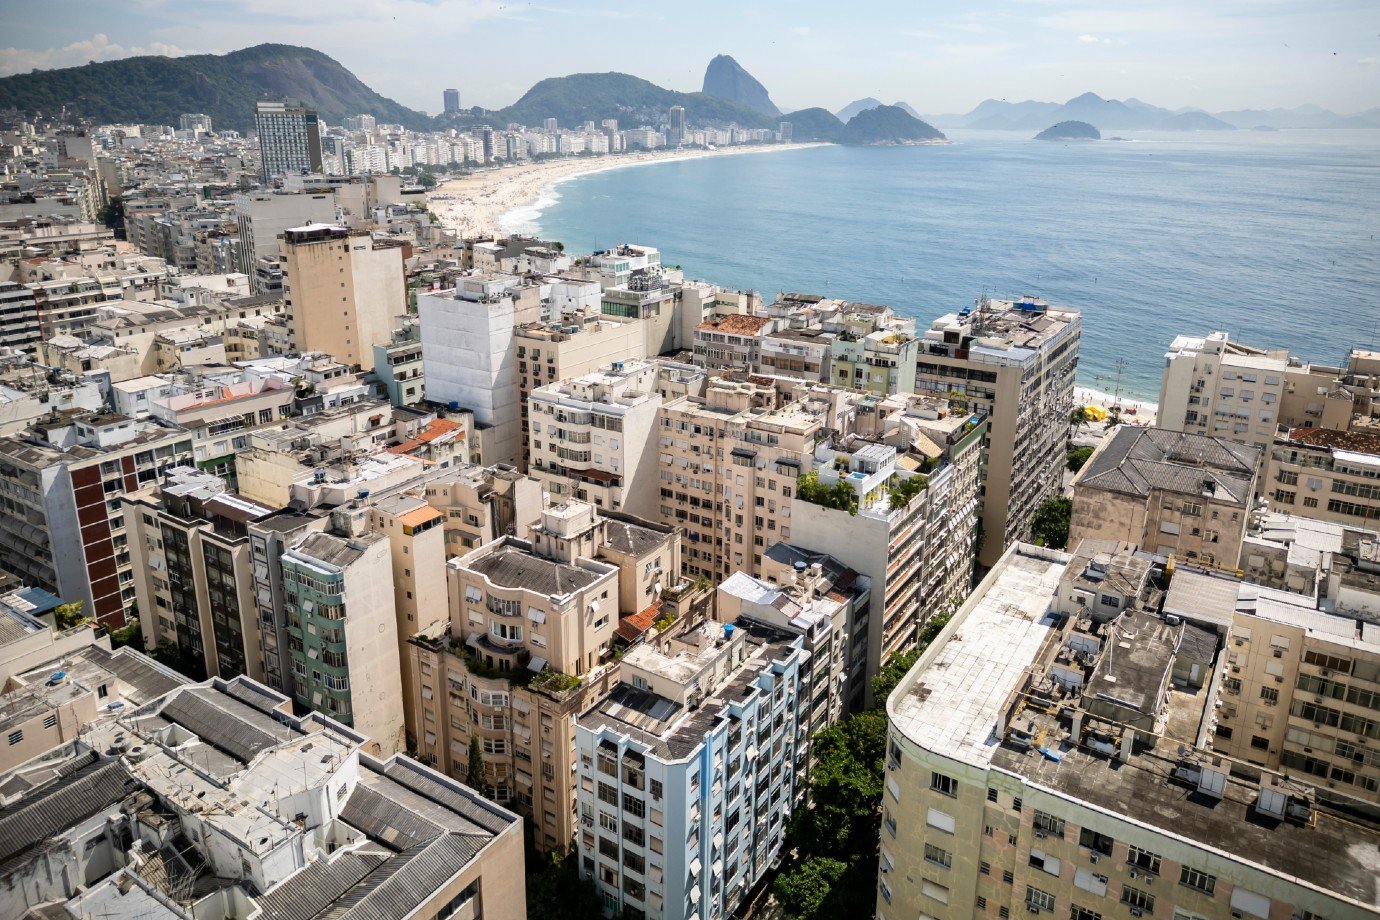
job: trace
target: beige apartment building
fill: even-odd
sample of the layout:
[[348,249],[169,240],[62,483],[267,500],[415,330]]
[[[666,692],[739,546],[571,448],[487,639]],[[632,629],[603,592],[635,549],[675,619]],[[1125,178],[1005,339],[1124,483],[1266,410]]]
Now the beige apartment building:
[[1267,770],[1281,771],[1319,788],[1319,795],[1380,801],[1380,629],[1375,622],[1380,610],[1380,544],[1372,534],[1352,542],[1343,551],[1354,556],[1344,563],[1339,552],[1329,596],[1315,596],[1257,585],[1217,573],[1188,570],[1175,572],[1163,609],[1187,621],[1206,624],[1227,635],[1215,723],[1209,742],[1214,751]]
[[718,377],[708,381],[703,395],[684,395],[661,404],[656,444],[659,498],[658,517],[664,523],[685,529],[685,573],[689,578],[705,577],[717,584],[737,570],[760,575],[761,557],[766,547],[780,540],[791,542],[791,503],[799,475],[810,468],[816,434],[831,423],[832,403],[821,400],[787,400],[772,385]]
[[526,538],[528,526],[539,518],[547,500],[540,482],[509,468],[469,466],[457,469],[452,475],[432,480],[424,487],[427,503],[444,514],[443,528],[447,558],[462,555],[505,536]]
[[1239,564],[1242,544],[1252,511],[1261,456],[1259,448],[1225,439],[1155,428],[1122,425],[1103,441],[1074,479],[1069,547],[1077,547],[1084,539],[1132,543],[1164,555],[1172,554],[1207,565],[1235,570]]
[[591,314],[567,314],[554,321],[527,323],[516,328],[513,333],[523,449],[530,447],[530,397],[536,389],[611,367],[616,362],[632,362],[647,356],[639,320],[620,317],[605,317],[597,313]]
[[1030,913],[1077,920],[1130,917],[1272,920],[1374,916],[1380,908],[1376,885],[1380,823],[1357,812],[1340,812],[1298,776],[1242,766],[1201,743],[1213,733],[1215,667],[1199,683],[1180,677],[1187,627],[1172,615],[1134,609],[1105,624],[1062,604],[1056,596],[1070,559],[1066,554],[1017,543],[1011,547],[888,699],[889,731],[875,915],[879,918],[1005,918]]
[[1166,354],[1157,413],[1157,425],[1169,429],[1231,439],[1268,449],[1281,427],[1312,426],[1344,430],[1350,426],[1355,401],[1349,388],[1342,386],[1346,373],[1342,368],[1301,363],[1284,349],[1266,350],[1231,341],[1228,333],[1218,331],[1205,337],[1177,336]]
[[922,334],[915,383],[916,393],[948,397],[989,418],[987,467],[983,485],[982,530],[979,563],[987,568],[995,564],[1009,543],[1026,537],[1037,506],[1060,490],[1081,332],[1081,316],[1076,310],[1052,306],[1030,296],[1017,301],[989,301],[984,295],[974,307],[940,317]]
[[593,503],[596,507],[645,516],[655,515],[657,505],[654,474],[656,421],[661,398],[657,383],[663,369],[655,362],[618,360],[601,370],[536,388],[525,403],[529,474],[544,484],[554,501],[569,497]]
[[1352,430],[1336,430],[1318,427],[1293,428],[1276,437],[1269,449],[1264,487],[1272,510],[1353,526],[1380,528],[1380,428],[1356,428]]
[[368,371],[374,368],[374,345],[390,341],[395,317],[408,313],[402,249],[398,245],[374,240],[370,235],[327,225],[318,224],[284,230],[282,237],[283,285],[291,342],[297,352],[320,351],[358,370]]
[[180,669],[194,678],[247,676],[264,680],[259,619],[255,611],[253,575],[248,538],[248,525],[273,516],[279,511],[228,491],[221,477],[186,466],[170,470],[162,483],[124,496],[122,508],[134,576],[135,595],[145,647],[153,648],[167,642],[178,648]]
[[[660,617],[664,598],[678,593],[679,532],[620,516],[603,518],[591,504],[571,502],[543,510],[527,541],[505,536],[447,563],[451,620],[449,632],[437,637],[415,636],[408,647],[416,678],[408,690],[419,716],[417,755],[446,774],[486,783],[497,801],[510,803],[532,820],[534,846],[543,851],[570,844],[576,832],[574,738],[577,715],[616,682],[615,649],[621,618]],[[471,743],[478,738],[485,769],[484,777],[468,777]]]

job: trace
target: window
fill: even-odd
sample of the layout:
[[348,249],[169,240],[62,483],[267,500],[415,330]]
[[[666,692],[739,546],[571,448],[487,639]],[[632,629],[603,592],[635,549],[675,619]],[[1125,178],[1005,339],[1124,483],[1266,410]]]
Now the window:
[[1071,909],[1070,920],[1102,920],[1101,914],[1086,908],[1074,904]]
[[930,788],[931,790],[950,797],[957,797],[957,792],[958,784],[955,778],[936,772],[932,774]]
[[645,816],[645,805],[641,800],[630,795],[624,792],[623,799],[623,809],[636,817],[641,818]]
[[43,727],[46,729],[53,729],[57,724],[58,719],[56,715],[49,715],[43,719]]
[[1277,704],[1279,695],[1277,688],[1267,687],[1262,687],[1260,693],[1261,699],[1268,705],[1273,705]]
[[1147,912],[1153,912],[1155,900],[1153,895],[1138,889],[1123,885],[1120,901],[1132,908]]
[[22,729],[11,732],[8,735],[8,745],[15,745],[22,742],[24,738],[24,733]]
[[986,876],[990,876],[991,870],[991,866],[989,862],[981,861],[979,868],[980,874]]
[[1180,884],[1206,894],[1211,895],[1215,893],[1216,876],[1187,866],[1181,867]]
[[616,832],[618,825],[617,816],[601,811],[599,814],[599,823],[601,828],[608,831]]
[[948,870],[951,866],[951,854],[947,851],[931,844],[925,844],[924,851],[924,857],[925,861]]
[[1103,855],[1111,856],[1114,838],[1095,832],[1088,828],[1084,828],[1080,831],[1079,844]]
[[979,895],[976,899],[976,909],[980,911],[985,911],[987,905],[986,898]]
[[1158,874],[1160,870],[1161,858],[1159,854],[1131,845],[1128,849],[1127,863],[1140,868],[1152,874]]
[[1038,836],[1043,834],[1063,839],[1065,831],[1065,819],[1036,810],[1034,814],[1034,824]]
[[602,782],[598,784],[598,796],[599,800],[611,805],[617,806],[619,801],[617,790],[612,786]]
[[1012,805],[1012,810],[1019,814],[1022,810],[1023,802],[1021,798],[1013,798]]
[[1053,895],[1028,885],[1025,900],[1027,907],[1042,910],[1053,911],[1055,904]]
[[1009,885],[1014,883],[1014,873],[1010,870],[1004,870],[1002,879],[1003,883]]
[[650,780],[649,785],[649,790],[653,799],[660,799],[663,795],[663,783],[659,780]]
[[1269,739],[1258,735],[1251,738],[1250,746],[1254,749],[1268,751],[1269,747]]

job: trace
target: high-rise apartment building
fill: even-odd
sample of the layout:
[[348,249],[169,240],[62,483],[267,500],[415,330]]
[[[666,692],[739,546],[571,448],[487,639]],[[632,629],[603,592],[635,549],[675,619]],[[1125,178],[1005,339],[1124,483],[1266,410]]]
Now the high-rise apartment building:
[[576,831],[575,772],[572,753],[576,716],[607,690],[613,666],[615,641],[622,645],[623,624],[641,618],[650,626],[679,588],[679,535],[673,530],[622,516],[601,516],[588,504],[572,502],[542,511],[527,540],[504,536],[448,563],[451,628],[445,636],[413,636],[407,653],[413,658],[412,704],[419,717],[415,728],[418,754],[446,774],[468,776],[471,745],[478,739],[487,783],[497,797],[532,817],[534,845],[543,850],[570,844]]
[[987,468],[983,486],[982,529],[979,563],[991,567],[1010,543],[1027,535],[1036,506],[1058,493],[1061,483],[1081,331],[1080,313],[1030,297],[1015,301],[989,301],[984,295],[975,306],[937,319],[923,335],[915,382],[916,392],[944,396],[967,405],[972,412],[989,417]]
[[1306,594],[1259,585],[1222,573],[1182,569],[1176,571],[1163,604],[1166,613],[1225,636],[1214,724],[1208,742],[1214,752],[1255,767],[1283,772],[1321,788],[1318,794],[1380,803],[1380,646],[1369,640],[1380,605],[1380,542],[1374,533],[1351,534],[1342,539],[1334,557],[1328,560],[1316,593]]
[[[1216,752],[1210,742],[1220,721],[1215,698],[1227,654],[1215,633],[1186,624],[1167,601],[1161,613],[1150,601],[1104,618],[1061,589],[1071,557],[1020,543],[1013,545],[889,697],[890,720],[876,909],[877,917],[1006,917],[1028,913],[1087,920],[1099,917],[1257,918],[1374,916],[1377,910],[1375,847],[1380,843],[1380,822],[1335,801],[1335,795],[1296,769],[1282,774]],[[1249,640],[1297,657],[1301,651],[1297,632],[1263,624]],[[1265,662],[1284,663],[1267,651]]]
[[668,121],[667,141],[670,146],[680,146],[686,142],[687,134],[686,109],[680,105],[674,105],[669,108]]
[[180,670],[194,677],[247,675],[261,681],[263,675],[259,619],[254,610],[252,565],[248,541],[248,524],[276,514],[276,510],[231,493],[221,477],[184,466],[169,471],[161,484],[125,496],[122,504],[142,633],[149,649],[169,642],[178,649]]
[[592,502],[596,507],[648,517],[656,515],[657,499],[654,470],[658,409],[662,400],[656,384],[663,368],[653,361],[614,361],[604,370],[555,382],[532,391],[528,403],[528,459],[530,475],[543,482],[555,501],[565,496]]
[[389,540],[384,534],[371,532],[344,537],[315,531],[295,540],[280,559],[294,698],[303,708],[319,710],[369,736],[376,752],[390,754],[404,748],[404,723],[396,613]]
[[292,174],[321,173],[323,168],[321,134],[317,112],[302,105],[282,101],[258,100],[255,109],[255,120],[261,159],[261,173],[266,181],[278,176]]
[[925,621],[955,609],[971,587],[976,555],[976,539],[985,424],[971,425],[966,416],[933,419],[930,435],[944,445],[926,472],[899,466],[897,449],[890,444],[858,437],[826,437],[815,449],[811,464],[819,486],[828,489],[847,488],[853,495],[847,508],[820,503],[811,492],[798,490],[791,508],[789,541],[800,547],[827,553],[870,578],[870,614],[867,624],[867,675],[870,679],[891,656],[912,648]]
[[523,447],[515,345],[516,327],[540,320],[540,288],[511,275],[475,276],[459,279],[455,290],[418,294],[418,305],[427,400],[472,410],[476,423],[488,432],[480,437],[486,444],[485,463],[519,461]]
[[208,134],[212,133],[212,119],[209,115],[197,113],[187,113],[180,116],[180,128],[185,131],[198,131]]
[[1314,427],[1344,429],[1350,425],[1354,396],[1342,385],[1346,372],[1341,368],[1305,364],[1284,350],[1266,350],[1231,341],[1226,332],[1214,332],[1205,337],[1177,336],[1166,354],[1157,413],[1157,424],[1165,428],[1237,440],[1267,449],[1281,427]]
[[327,225],[310,225],[285,229],[282,236],[283,283],[290,339],[297,352],[324,352],[348,366],[365,371],[374,369],[374,345],[390,342],[395,319],[408,313],[402,248],[373,240],[370,234]]
[[449,115],[458,114],[461,109],[461,103],[459,90],[454,88],[448,88],[443,91],[443,113]]
[[[238,233],[238,271],[250,276],[255,294],[271,293],[281,288],[281,272],[277,260],[281,253],[280,237],[288,228],[333,223],[336,219],[336,209],[332,194],[290,194],[266,192],[254,192],[235,196],[235,210]],[[262,274],[258,269],[265,261],[272,263]]]
[[0,514],[0,568],[70,601],[83,601],[85,613],[111,628],[125,625],[127,607],[136,599],[134,563],[119,497],[159,480],[169,469],[192,464],[192,437],[187,431],[109,413],[65,418],[30,429],[24,436],[0,439],[0,486],[7,498]]
[[656,918],[731,916],[779,857],[788,816],[803,793],[808,756],[805,728],[809,724],[812,688],[803,681],[803,637],[742,619],[738,624],[708,624],[669,640],[663,647],[643,644],[626,653],[619,664],[619,681],[613,692],[580,717],[577,729],[580,876],[598,889],[607,911]]

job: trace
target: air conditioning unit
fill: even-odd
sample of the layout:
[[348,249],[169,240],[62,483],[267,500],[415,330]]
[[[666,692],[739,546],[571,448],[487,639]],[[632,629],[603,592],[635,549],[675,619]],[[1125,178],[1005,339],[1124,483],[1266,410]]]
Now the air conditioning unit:
[[1140,908],[1132,907],[1129,912],[1133,916],[1138,917],[1143,916],[1143,910]]
[[1096,864],[1099,860],[1099,854],[1094,853],[1090,855],[1090,863]]

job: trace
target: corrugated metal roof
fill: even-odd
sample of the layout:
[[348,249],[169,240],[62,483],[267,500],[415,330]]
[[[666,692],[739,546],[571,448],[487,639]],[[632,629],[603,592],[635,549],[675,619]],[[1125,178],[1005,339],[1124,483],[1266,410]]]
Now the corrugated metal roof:
[[320,914],[321,920],[390,920],[407,917],[421,904],[433,896],[449,880],[461,872],[491,838],[478,838],[457,834],[447,834],[432,841],[408,849],[382,864],[340,899],[333,908]]
[[342,853],[331,859],[321,859],[293,875],[256,901],[262,910],[262,920],[310,920],[319,916],[343,895],[361,882],[364,878],[393,854],[381,849],[360,849]]
[[102,763],[91,763],[60,779],[34,795],[23,799],[0,812],[0,875],[6,874],[12,859],[37,855],[41,849],[39,845],[53,836],[119,801],[138,788],[139,784],[119,760]]
[[173,720],[201,738],[205,742],[220,748],[246,764],[259,752],[299,737],[293,730],[256,709],[216,691],[197,687],[181,692],[168,701],[161,711],[162,716]]

